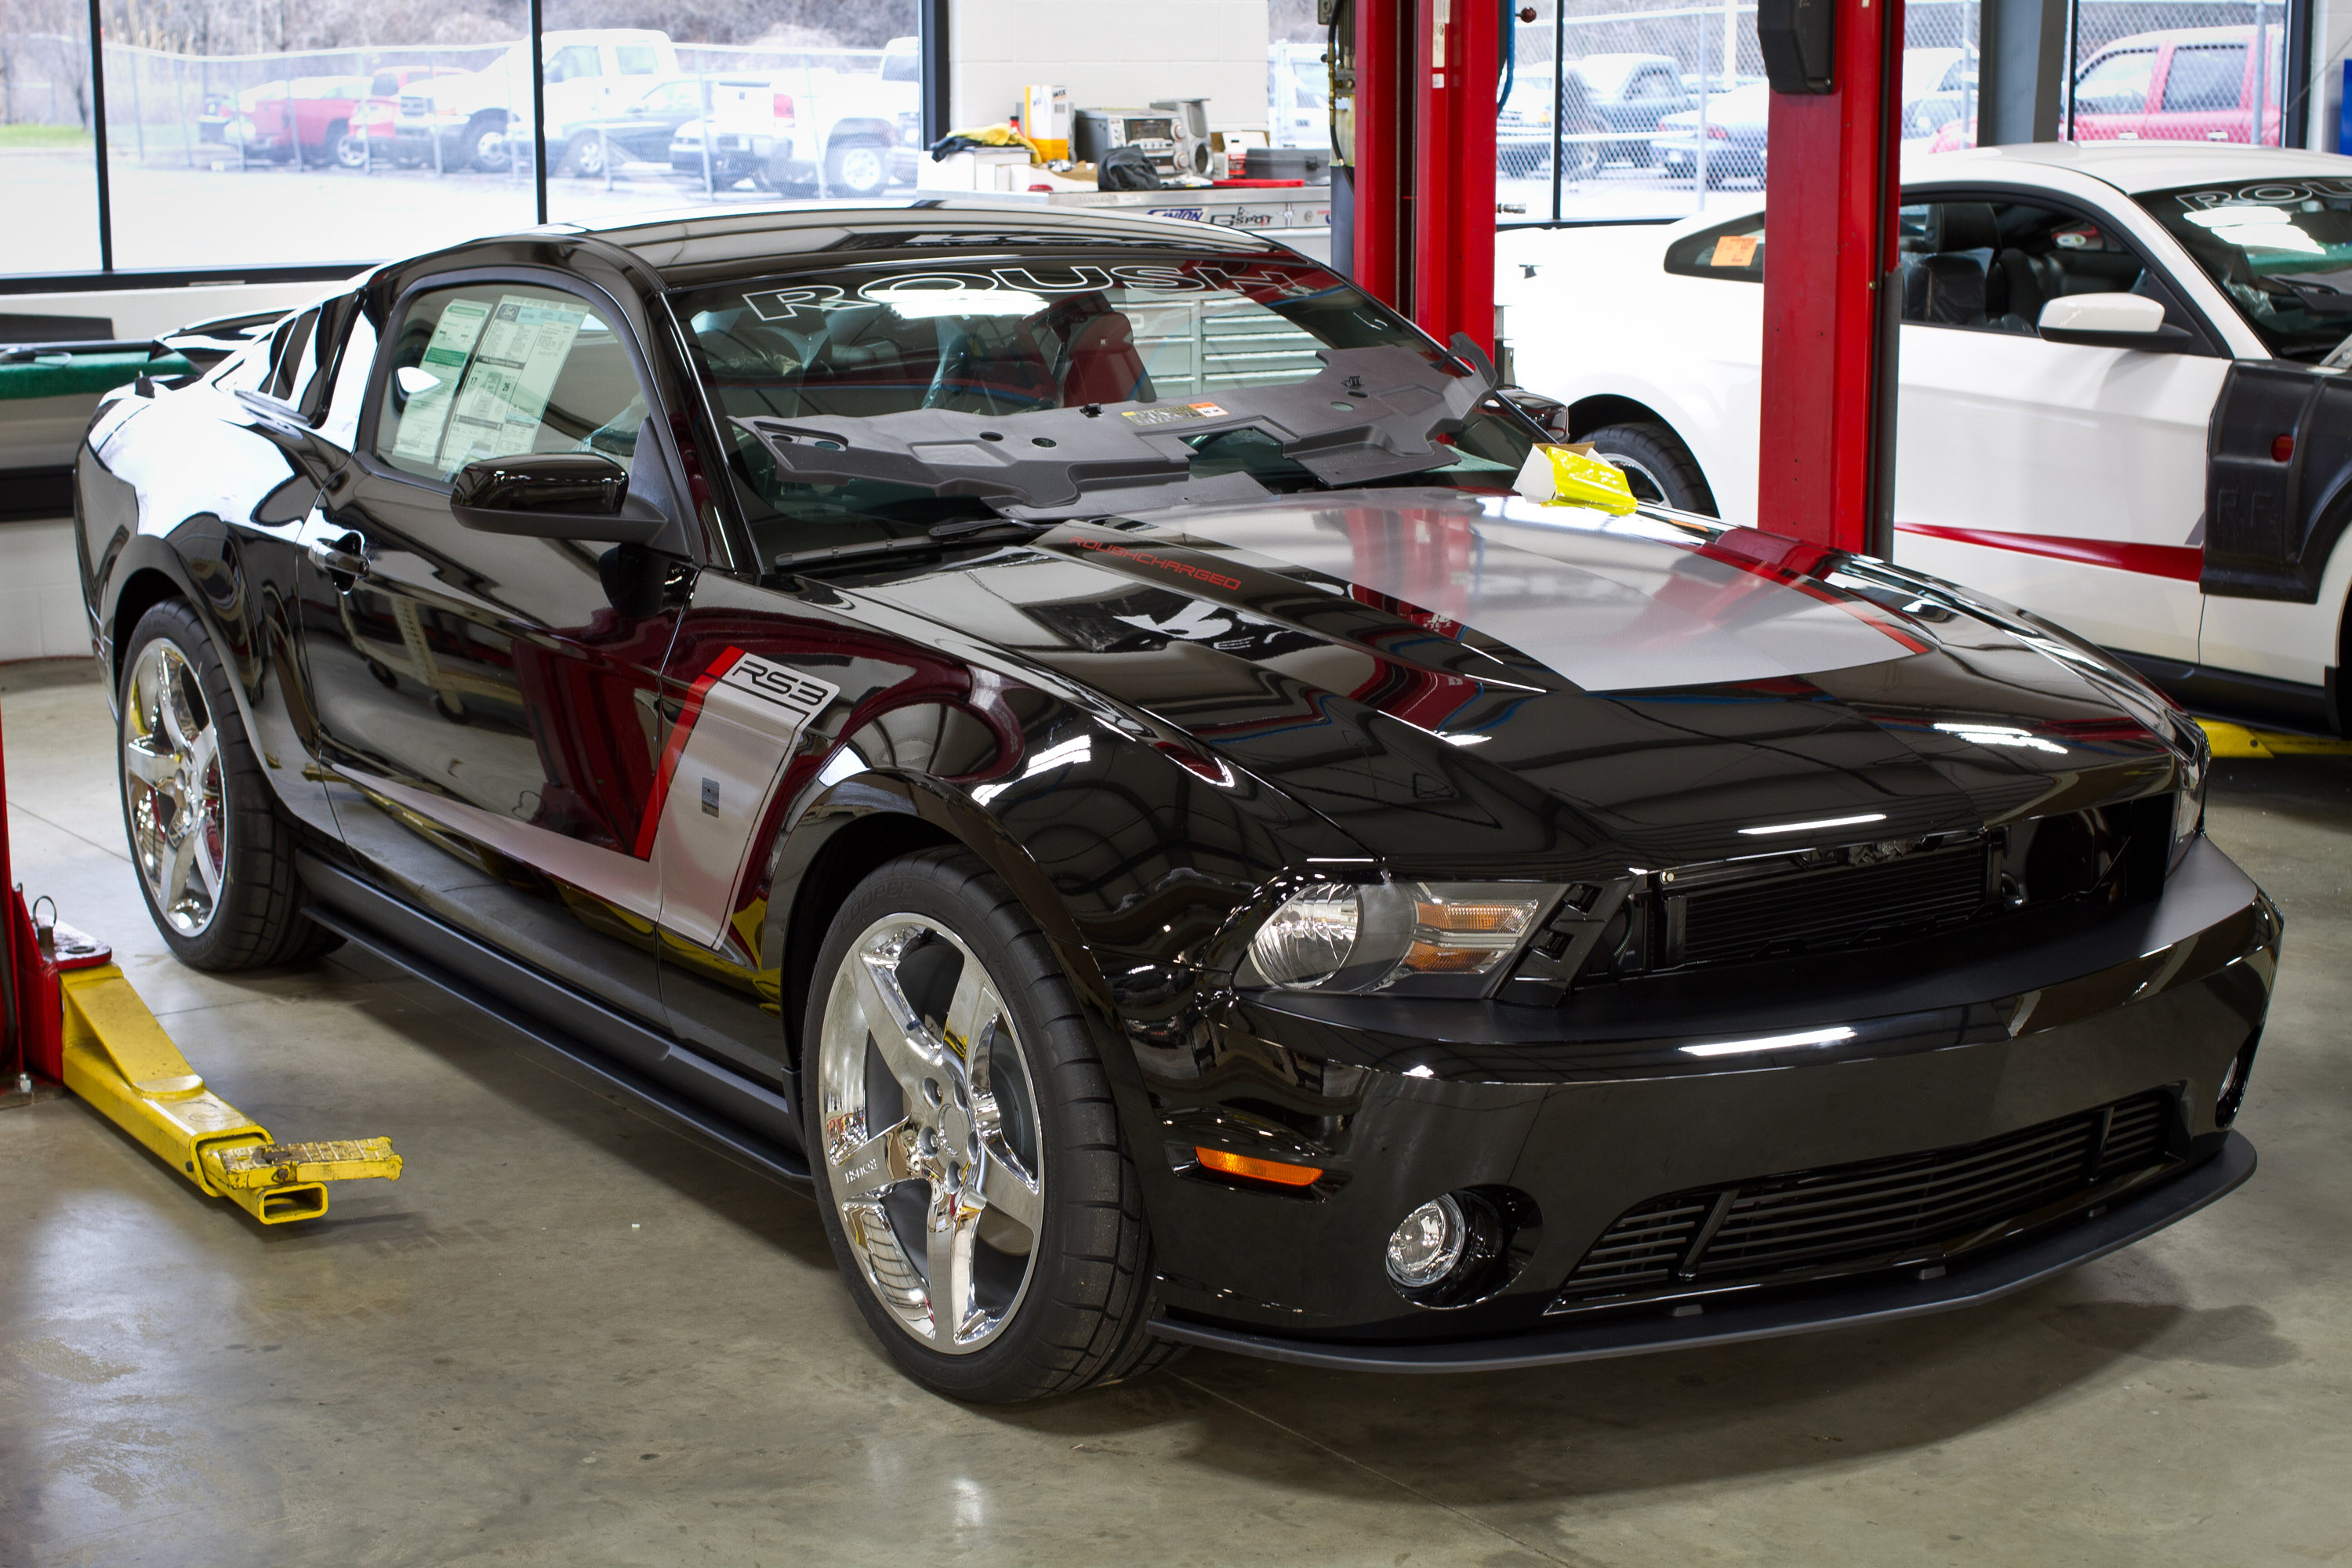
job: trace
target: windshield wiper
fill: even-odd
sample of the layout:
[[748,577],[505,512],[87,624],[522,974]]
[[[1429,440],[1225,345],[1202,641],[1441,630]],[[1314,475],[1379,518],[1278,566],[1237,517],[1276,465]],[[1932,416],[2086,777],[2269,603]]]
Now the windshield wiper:
[[866,540],[840,545],[780,552],[772,562],[772,571],[787,574],[801,573],[809,569],[884,556],[940,549],[952,544],[1024,542],[1045,531],[1049,524],[998,519],[976,519],[937,524],[923,534],[892,539]]

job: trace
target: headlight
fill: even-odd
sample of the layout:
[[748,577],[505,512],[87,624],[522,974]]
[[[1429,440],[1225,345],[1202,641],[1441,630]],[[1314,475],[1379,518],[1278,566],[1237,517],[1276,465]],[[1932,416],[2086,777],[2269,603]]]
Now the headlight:
[[1244,986],[1349,993],[1385,991],[1403,994],[1476,996],[1500,980],[1565,888],[1556,884],[1385,881],[1375,884],[1318,883],[1297,889],[1255,931],[1235,982]]

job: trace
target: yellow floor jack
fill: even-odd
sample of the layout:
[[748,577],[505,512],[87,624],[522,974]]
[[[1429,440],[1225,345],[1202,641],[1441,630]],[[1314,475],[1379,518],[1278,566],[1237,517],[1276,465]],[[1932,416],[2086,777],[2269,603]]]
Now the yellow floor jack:
[[123,1129],[208,1196],[228,1198],[265,1225],[319,1217],[328,1210],[327,1183],[364,1178],[398,1179],[404,1163],[386,1138],[286,1144],[208,1089],[110,959],[110,949],[35,912],[9,874],[5,772],[0,772],[0,1107],[25,1104],[69,1091]]

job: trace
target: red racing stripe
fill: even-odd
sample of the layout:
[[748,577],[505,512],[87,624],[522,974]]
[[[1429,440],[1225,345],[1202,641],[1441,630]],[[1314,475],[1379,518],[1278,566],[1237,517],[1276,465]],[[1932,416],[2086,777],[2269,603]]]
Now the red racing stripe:
[[2156,545],[2061,536],[2050,536],[1932,525],[1897,523],[1897,531],[2077,563],[2175,580],[2195,582],[2201,577],[2202,553],[2200,547]]
[[649,859],[675,772],[711,687],[744,656],[744,650],[730,646],[716,657],[702,675],[695,680],[683,702],[681,710],[666,741],[633,853],[637,859]]

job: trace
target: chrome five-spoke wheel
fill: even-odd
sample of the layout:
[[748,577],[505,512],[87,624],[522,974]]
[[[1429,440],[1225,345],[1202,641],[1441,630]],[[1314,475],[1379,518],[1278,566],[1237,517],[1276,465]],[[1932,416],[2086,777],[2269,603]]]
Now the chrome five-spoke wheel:
[[1022,1042],[995,981],[964,941],[923,917],[898,912],[873,921],[849,945],[829,983],[818,1045],[817,1084],[824,1180],[861,1276],[894,1321],[919,1344],[947,1354],[968,1354],[992,1342],[1020,1307],[1035,1269],[1043,1216],[1044,1164],[1036,1095]]
[[196,937],[213,924],[227,880],[228,842],[219,732],[193,666],[176,646],[160,638],[140,649],[131,669],[123,724],[122,764],[132,854],[155,909],[181,936]]

